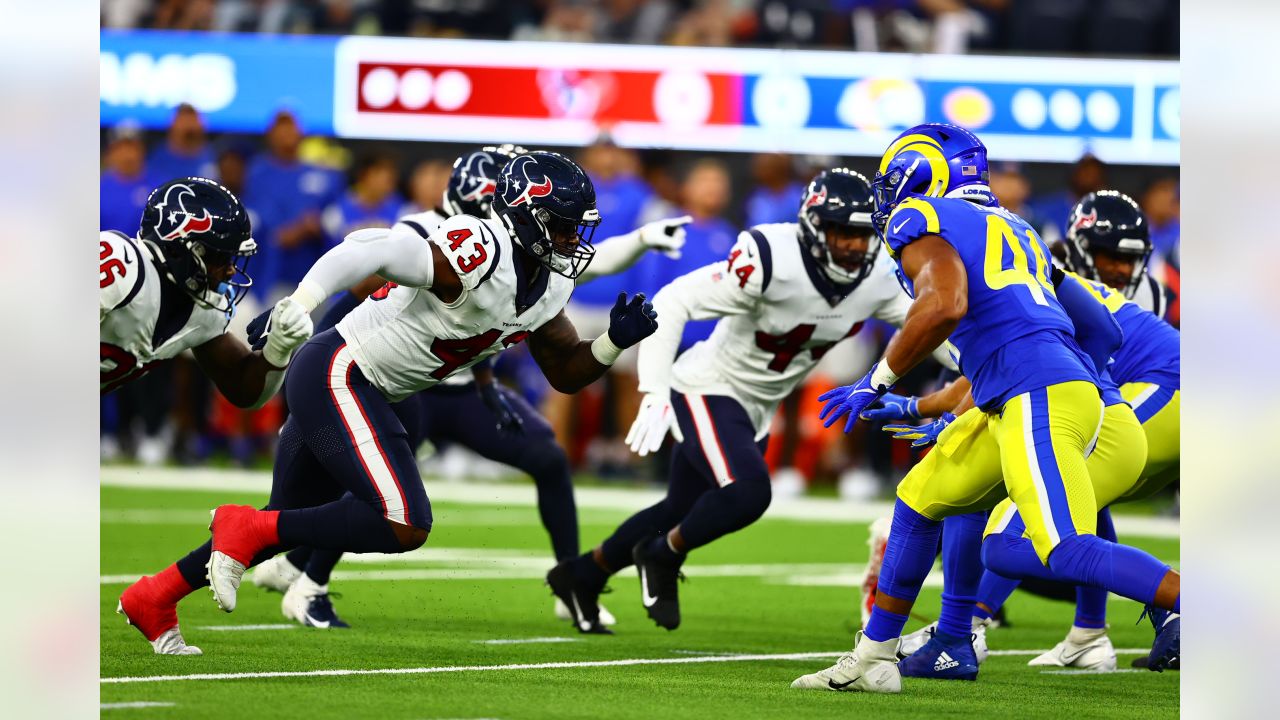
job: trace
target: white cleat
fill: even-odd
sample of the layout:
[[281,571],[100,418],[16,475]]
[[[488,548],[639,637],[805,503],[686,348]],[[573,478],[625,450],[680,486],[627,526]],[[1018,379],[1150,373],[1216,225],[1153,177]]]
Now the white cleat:
[[1059,643],[1052,649],[1028,662],[1029,666],[1069,667],[1102,672],[1114,672],[1117,668],[1116,652],[1113,645],[1103,629],[1090,630],[1073,627],[1065,640]]
[[280,554],[260,564],[253,569],[250,577],[254,585],[269,591],[281,593],[286,593],[294,582],[302,574],[302,570],[290,563],[285,554]]
[[[179,655],[190,656],[203,654],[200,648],[186,644],[178,626],[176,625],[164,632],[151,642],[155,654],[168,655]],[[125,617],[126,624],[133,626],[132,622],[124,611],[122,602],[118,602],[116,613]]]
[[975,616],[972,620],[972,634],[971,638],[977,661],[979,665],[983,664],[989,656],[990,652],[986,637],[986,633],[991,624],[991,619],[980,619]]
[[[557,619],[564,621],[573,621],[573,616],[568,607],[557,597],[555,600],[555,615]],[[613,626],[617,624],[616,618],[603,605],[599,605],[599,623],[605,626]]]
[[155,654],[165,655],[203,655],[201,649],[195,646],[187,645],[178,627],[174,626],[152,642]]
[[219,551],[212,551],[207,568],[207,578],[210,583],[210,589],[219,608],[228,613],[235,611],[237,600],[237,593],[246,569],[244,565],[225,554]]
[[883,693],[901,693],[901,677],[896,662],[897,638],[882,642],[870,641],[859,631],[854,649],[840,657],[836,664],[826,669],[799,677],[790,686],[795,689],[803,689],[852,692],[857,691]]

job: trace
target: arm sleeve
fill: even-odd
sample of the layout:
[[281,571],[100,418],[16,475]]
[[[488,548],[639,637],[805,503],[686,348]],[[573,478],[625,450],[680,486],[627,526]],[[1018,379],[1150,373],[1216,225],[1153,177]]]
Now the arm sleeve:
[[1056,296],[1076,328],[1075,337],[1081,348],[1090,356],[1097,370],[1101,371],[1106,367],[1110,358],[1123,342],[1123,332],[1118,322],[1105,305],[1076,276],[1066,275],[1057,286]]
[[318,304],[335,293],[349,288],[371,275],[377,274],[401,285],[424,288],[431,287],[434,277],[434,260],[430,245],[410,229],[397,226],[390,229],[376,228],[358,230],[350,234],[339,244],[324,254],[312,267],[299,284]]
[[690,321],[746,314],[754,310],[764,293],[764,272],[737,273],[759,256],[754,239],[749,233],[742,233],[727,259],[695,270],[674,280],[655,295],[653,305],[659,319],[656,332],[640,343],[638,355],[639,391],[646,393],[663,393],[669,390],[673,361],[679,348],[685,324]]
[[639,231],[635,231],[605,239],[596,246],[594,258],[578,279],[578,285],[596,278],[615,274],[626,270],[640,258],[647,248],[641,241]]

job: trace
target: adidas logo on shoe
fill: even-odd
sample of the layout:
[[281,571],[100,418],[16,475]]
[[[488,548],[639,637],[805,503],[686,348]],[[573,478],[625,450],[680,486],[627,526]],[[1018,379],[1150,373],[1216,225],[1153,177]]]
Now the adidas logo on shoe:
[[934,671],[938,672],[959,666],[959,662],[955,660],[944,651],[938,657],[934,665]]

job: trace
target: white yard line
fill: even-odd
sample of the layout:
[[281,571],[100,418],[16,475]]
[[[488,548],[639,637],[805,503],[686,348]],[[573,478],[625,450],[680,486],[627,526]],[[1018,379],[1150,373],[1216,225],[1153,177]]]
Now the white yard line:
[[134,702],[106,703],[100,704],[100,710],[130,709],[151,708],[174,707],[176,703],[168,702],[159,702],[138,701]]
[[[270,493],[271,472],[204,468],[151,468],[108,466],[99,470],[102,486],[225,492],[247,492]],[[820,522],[868,522],[891,515],[892,502],[850,502],[826,498],[777,499],[768,510],[768,518]],[[532,483],[459,483],[428,477],[424,480],[431,500],[474,505],[535,507],[536,491]],[[632,511],[651,505],[663,496],[663,491],[646,489],[585,487],[575,491],[578,508]],[[1177,518],[1115,515],[1119,533],[1133,536],[1175,538],[1180,536]]]
[[295,624],[288,624],[281,623],[277,624],[256,624],[234,625],[213,625],[197,626],[195,629],[211,631],[263,631],[292,630],[302,626]]
[[[411,675],[468,672],[503,672],[525,670],[565,669],[737,662],[814,660],[837,657],[845,651],[795,653],[690,655],[674,658],[636,658],[613,660],[531,663],[495,665],[445,666],[405,668],[355,669],[330,669],[299,671],[277,671],[230,673],[203,673],[174,675],[108,677],[100,678],[100,684],[146,683],[309,677],[337,677],[371,675]],[[991,655],[1039,655],[1048,650],[1008,650],[992,651]],[[1058,670],[1054,671],[1042,671],[1042,674],[1083,674],[1082,671]],[[1117,654],[1141,654],[1148,651],[1139,649],[1118,649]],[[1123,669],[1116,672],[1126,672],[1132,669]]]
[[539,644],[579,642],[579,639],[571,637],[536,637],[534,638],[507,638],[473,641],[473,643],[491,645]]
[[1144,673],[1152,671],[1140,668],[1117,668],[1119,669],[1108,671],[1076,669],[1041,670],[1039,674],[1052,675],[1107,675],[1119,673]]

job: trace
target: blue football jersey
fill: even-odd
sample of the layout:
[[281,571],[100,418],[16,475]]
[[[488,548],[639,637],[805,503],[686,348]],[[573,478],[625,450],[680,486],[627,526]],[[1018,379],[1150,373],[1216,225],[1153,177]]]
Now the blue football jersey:
[[1085,285],[1110,311],[1121,327],[1124,337],[1123,344],[1113,355],[1109,368],[1111,376],[1117,384],[1147,382],[1174,389],[1180,389],[1180,333],[1153,313],[1126,299],[1118,292],[1099,282],[1087,280],[1073,274],[1068,274]]
[[[937,235],[954,247],[966,269],[968,280],[968,310],[949,339],[960,352],[961,371],[970,379],[975,403],[984,411],[999,408],[1009,399],[1030,390],[1071,381],[1099,382],[1091,361],[1074,340],[1074,326],[1057,299],[1050,279],[1049,250],[1028,223],[1003,208],[984,206],[960,199],[913,197],[901,202],[889,217],[885,230],[885,242],[892,257],[901,265],[901,249],[924,235]],[[910,281],[903,275],[904,287],[914,294]]]

